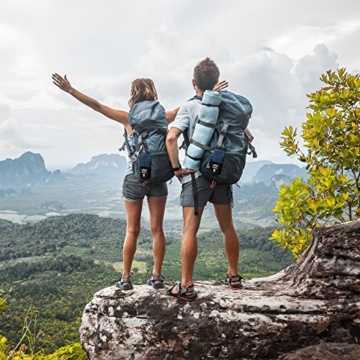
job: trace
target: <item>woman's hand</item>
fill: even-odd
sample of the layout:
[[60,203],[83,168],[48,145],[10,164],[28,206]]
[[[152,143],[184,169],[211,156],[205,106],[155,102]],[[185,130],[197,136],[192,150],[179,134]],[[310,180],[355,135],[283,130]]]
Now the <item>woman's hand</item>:
[[120,110],[116,110],[98,102],[97,100],[90,97],[84,94],[72,87],[69,81],[66,76],[63,77],[56,73],[55,72],[52,76],[53,83],[62,90],[70,94],[77,100],[96,111],[104,115],[109,118],[118,122],[125,126],[128,134],[132,133],[132,129],[128,122],[128,112]]
[[57,86],[62,90],[68,93],[72,94],[73,89],[69,81],[68,80],[66,74],[63,79],[63,77],[56,73],[52,75],[53,83]]
[[245,132],[246,134],[250,143],[254,140],[254,137],[250,130],[247,128],[246,127]]
[[228,86],[228,82],[224,80],[219,82],[214,86],[213,91],[220,91],[226,89]]

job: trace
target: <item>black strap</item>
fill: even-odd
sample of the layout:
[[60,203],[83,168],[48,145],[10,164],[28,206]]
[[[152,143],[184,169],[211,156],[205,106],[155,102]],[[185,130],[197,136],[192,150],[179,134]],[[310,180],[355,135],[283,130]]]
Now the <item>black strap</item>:
[[135,153],[136,152],[132,149],[128,140],[128,136],[125,126],[124,128],[124,132],[123,137],[124,135],[124,142],[120,149],[118,150],[121,151],[125,150],[125,148],[127,149],[130,159],[132,159],[132,158]]
[[203,102],[202,101],[202,105],[204,105],[208,107],[219,107],[219,105],[208,104]]
[[195,122],[207,127],[209,127],[215,129],[217,128],[217,124],[216,123],[214,124],[208,123],[203,121],[197,117],[197,118]]
[[253,158],[257,158],[257,154],[254,146],[250,143],[248,144],[249,150],[248,154],[250,154],[248,155],[252,154]]
[[[198,147],[204,150],[211,151],[212,149],[208,146],[202,144],[198,142],[193,139],[192,140],[191,138],[190,143],[193,144]],[[187,156],[189,156],[188,153]]]
[[[192,184],[194,203],[194,214],[197,215],[198,215],[199,211],[198,198],[198,194],[196,182],[195,173],[191,173]],[[183,132],[183,134],[184,140],[188,147],[190,142],[189,139],[188,129]]]
[[194,96],[187,101],[189,101],[196,100],[194,99],[202,101],[202,96],[196,95]]
[[198,161],[202,159],[202,157],[200,158],[196,158],[191,156],[187,154],[186,156],[195,161]]
[[[248,143],[248,147],[249,151],[246,153],[249,155],[251,155],[252,153],[253,157],[253,158],[257,158],[258,156],[256,152],[255,147],[251,144],[250,140]],[[247,134],[245,133],[246,136],[249,141],[249,138]]]
[[198,215],[199,211],[198,196],[198,194],[196,182],[195,173],[191,173],[193,194],[194,200],[194,214],[197,215]]

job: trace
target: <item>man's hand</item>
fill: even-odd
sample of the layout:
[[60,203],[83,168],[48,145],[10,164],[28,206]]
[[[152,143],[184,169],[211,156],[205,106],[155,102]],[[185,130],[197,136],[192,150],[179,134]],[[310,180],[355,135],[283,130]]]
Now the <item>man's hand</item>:
[[213,91],[220,91],[226,89],[228,86],[228,82],[224,80],[219,82],[214,86]]
[[196,171],[197,170],[193,170],[185,168],[182,168],[174,172],[175,176],[179,179],[180,182],[181,180],[181,178],[185,175],[192,174],[190,173],[195,173]]

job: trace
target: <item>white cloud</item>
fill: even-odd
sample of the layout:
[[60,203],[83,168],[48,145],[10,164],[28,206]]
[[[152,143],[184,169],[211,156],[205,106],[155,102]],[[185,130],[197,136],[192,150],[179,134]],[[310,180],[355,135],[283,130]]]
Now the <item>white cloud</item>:
[[350,72],[359,68],[360,49],[356,45],[360,35],[360,2],[356,0],[327,0],[292,2],[285,0],[263,1],[249,1],[227,0],[226,4],[217,0],[203,2],[166,0],[122,2],[109,0],[104,3],[93,0],[64,0],[60,2],[44,0],[16,0],[3,2],[0,17],[0,97],[0,157],[19,156],[24,149],[39,149],[48,164],[85,162],[98,153],[114,153],[122,142],[122,127],[89,109],[55,87],[51,80],[51,73],[68,74],[70,81],[81,91],[114,108],[127,109],[131,81],[138,77],[149,77],[154,80],[161,100],[166,108],[173,108],[192,96],[191,76],[193,68],[199,60],[209,56],[217,62],[221,71],[221,78],[229,81],[230,89],[249,98],[255,108],[251,124],[260,158],[278,158],[282,153],[278,143],[283,126],[300,126],[305,117],[307,102],[306,94],[320,86],[319,78],[326,70],[346,66]]
[[314,47],[313,54],[307,55],[301,58],[297,63],[294,69],[294,72],[298,78],[303,87],[305,92],[309,93],[314,91],[321,86],[321,84],[319,79],[321,74],[329,70],[335,70],[340,66],[337,62],[337,54],[331,51],[323,44],[319,44]]

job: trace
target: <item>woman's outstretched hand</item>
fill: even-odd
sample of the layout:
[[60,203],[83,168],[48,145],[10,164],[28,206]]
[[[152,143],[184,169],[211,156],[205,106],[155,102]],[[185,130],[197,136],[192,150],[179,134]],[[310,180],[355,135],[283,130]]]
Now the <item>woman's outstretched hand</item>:
[[53,83],[57,86],[62,90],[66,92],[71,94],[73,90],[73,89],[65,74],[64,78],[58,74],[56,73],[54,74],[52,74]]
[[224,80],[219,82],[214,86],[213,91],[220,91],[226,89],[228,86],[228,82]]

